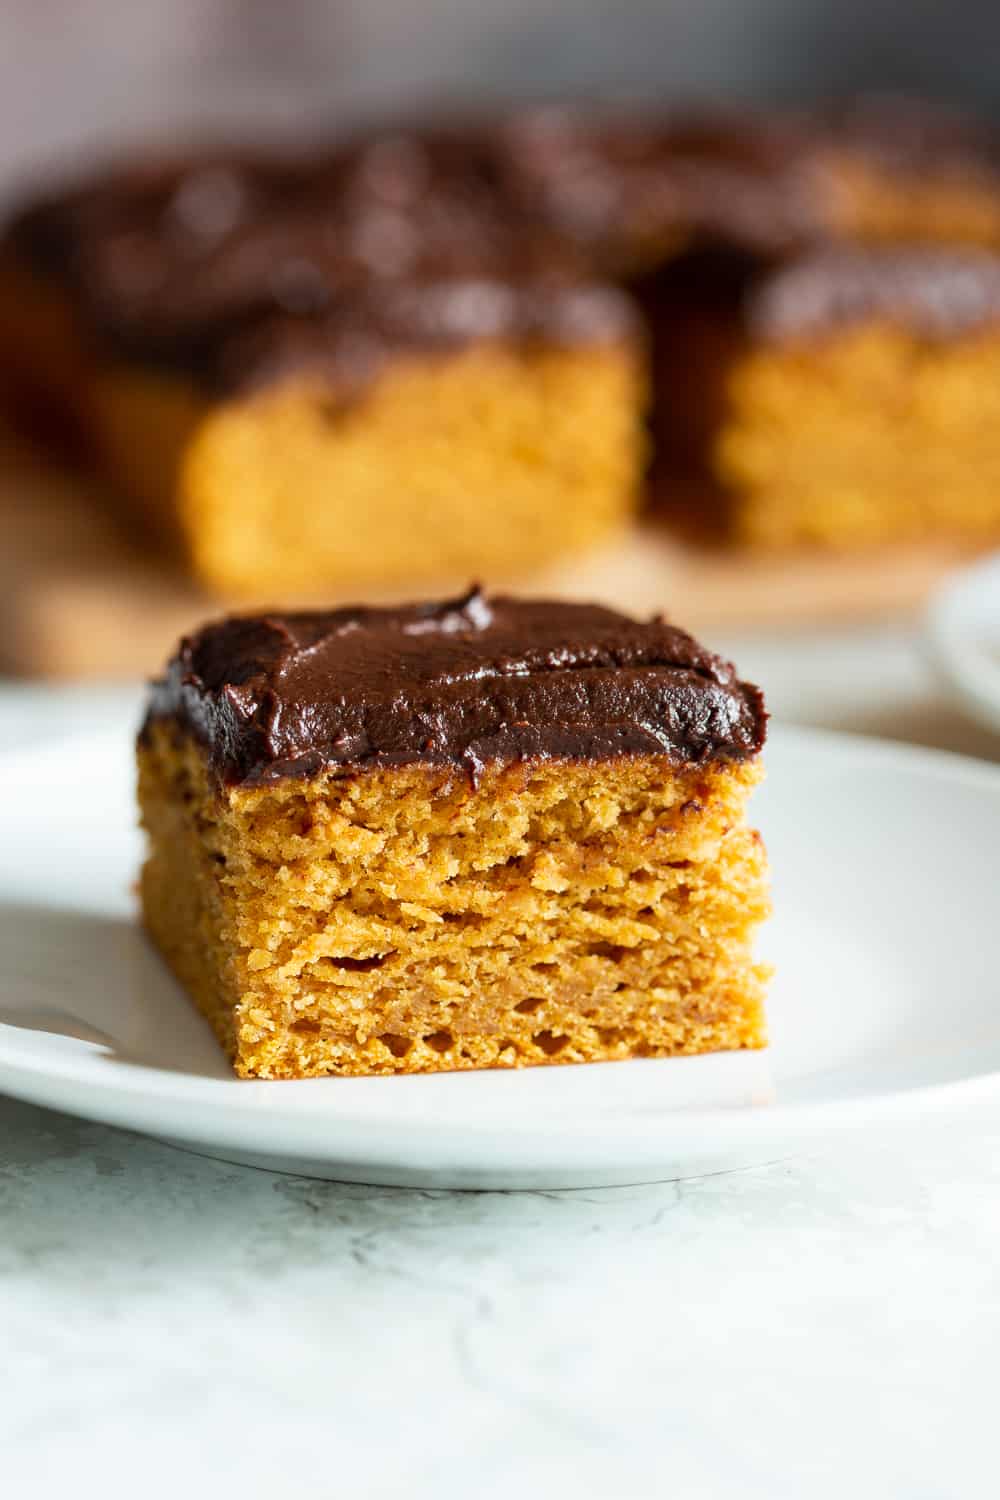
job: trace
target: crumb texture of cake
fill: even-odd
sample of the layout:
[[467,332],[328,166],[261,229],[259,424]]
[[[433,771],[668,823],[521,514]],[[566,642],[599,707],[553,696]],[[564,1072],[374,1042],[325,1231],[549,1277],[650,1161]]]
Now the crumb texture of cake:
[[140,800],[150,846],[141,891],[146,927],[244,1077],[274,1078],[429,1071],[667,1055],[764,1045],[766,971],[753,957],[753,936],[768,910],[766,857],[746,818],[746,799],[759,779],[765,715],[759,693],[682,632],[590,607],[486,599],[475,593],[441,605],[224,621],[185,644],[154,693],[139,746]]

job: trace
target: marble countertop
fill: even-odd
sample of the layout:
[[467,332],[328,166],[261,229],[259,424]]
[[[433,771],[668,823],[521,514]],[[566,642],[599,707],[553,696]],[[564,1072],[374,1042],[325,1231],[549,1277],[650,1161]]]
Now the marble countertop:
[[[513,1495],[843,1500],[844,1493],[881,1500],[941,1500],[991,1493],[996,1485],[993,1426],[1000,1362],[1000,1104],[977,1102],[947,1118],[840,1137],[808,1155],[749,1171],[662,1185],[575,1193],[457,1194],[341,1186],[231,1167],[149,1141],[0,1098],[0,1492],[13,1496],[305,1495],[489,1500]],[[895,626],[841,635],[717,642],[768,687],[776,715],[1000,758],[1000,743],[959,717],[931,677],[914,631]],[[0,743],[73,733],[137,698],[134,688],[60,692],[11,686],[0,690]]]

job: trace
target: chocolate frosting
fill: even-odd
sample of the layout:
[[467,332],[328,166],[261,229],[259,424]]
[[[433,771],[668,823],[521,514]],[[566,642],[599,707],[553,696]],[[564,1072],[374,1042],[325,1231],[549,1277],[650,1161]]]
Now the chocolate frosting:
[[853,97],[829,109],[819,125],[830,149],[869,163],[886,172],[907,177],[931,175],[949,180],[966,179],[996,189],[1000,171],[1000,145],[994,128],[946,107],[892,93],[872,93]]
[[745,295],[745,315],[750,332],[756,337],[779,341],[810,338],[873,317],[900,324],[929,339],[955,338],[1000,319],[1000,257],[985,251],[919,248],[911,249],[830,249],[805,256],[786,266],[760,274]]
[[630,297],[610,286],[549,283],[525,284],[494,280],[453,278],[419,283],[407,282],[358,289],[353,295],[335,298],[321,315],[306,319],[264,317],[245,329],[195,345],[183,341],[176,346],[176,359],[189,370],[196,366],[202,383],[216,392],[253,389],[291,375],[301,380],[319,376],[330,399],[352,400],[394,356],[409,350],[431,352],[490,342],[567,347],[625,343],[638,334],[638,318]]
[[85,258],[122,237],[154,231],[159,243],[159,253],[180,263],[196,259],[204,249],[253,223],[279,216],[298,200],[316,172],[315,158],[278,155],[263,148],[239,150],[205,146],[183,155],[144,154],[131,161],[113,163],[28,204],[11,222],[6,233],[15,250],[39,271],[75,284],[81,280]]
[[21,216],[10,234],[19,255],[68,285],[89,336],[122,357],[181,370],[212,389],[245,388],[303,367],[323,366],[326,375],[354,386],[393,352],[489,339],[570,344],[626,340],[636,332],[635,314],[624,292],[594,282],[589,266],[567,239],[528,217],[504,178],[498,153],[486,136],[427,132],[376,136],[320,154],[284,161],[270,155],[212,153],[120,170]]
[[79,294],[91,324],[106,337],[163,341],[272,313],[303,317],[321,313],[341,295],[381,283],[502,278],[517,286],[545,279],[582,280],[589,269],[564,239],[531,222],[499,191],[471,141],[460,152],[456,141],[403,137],[378,138],[313,162],[277,192],[269,174],[262,183],[249,165],[203,168],[194,162],[159,202],[141,203],[100,232],[83,234],[75,262]]
[[[506,286],[507,321],[495,335],[560,338],[570,326],[579,333],[602,305],[602,336],[631,332],[622,294],[591,295],[587,317],[565,299],[565,288],[632,277],[684,246],[776,257],[834,238],[842,232],[839,176],[846,159],[892,174],[998,177],[998,149],[988,133],[907,101],[863,100],[817,115],[703,107],[696,110],[527,109],[505,117],[371,133],[307,153],[208,148],[171,160],[144,159],[103,173],[21,213],[8,232],[15,254],[68,288],[87,336],[131,360],[180,368],[211,386],[254,384],[326,354],[328,368],[375,368],[371,353],[424,343],[429,324],[456,332],[465,315],[438,315],[455,284],[454,306],[468,308],[470,284]],[[414,313],[427,286],[435,288],[436,321]],[[542,316],[552,288],[552,317]]]
[[606,112],[553,108],[521,112],[498,131],[520,194],[532,205],[533,212],[588,252],[600,267],[614,274],[632,270],[644,244],[726,244],[771,254],[822,235],[832,227],[830,184],[817,150],[814,127],[804,116],[706,106],[663,112]]
[[680,766],[752,758],[764,744],[766,715],[760,690],[739,681],[732,666],[659,618],[644,624],[599,606],[485,596],[477,588],[454,600],[390,608],[355,608],[225,619],[182,641],[163,678],[152,687],[147,722],[170,719],[205,744],[215,773],[226,784],[257,785],[341,766],[345,771],[422,763],[460,768],[475,781],[485,765],[543,759],[599,760],[626,755],[663,755]]
[[[87,280],[94,295],[161,299],[186,287],[197,308],[214,296],[193,283],[192,269],[207,270],[219,296],[267,292],[267,252],[314,251],[332,277],[420,273],[426,259],[494,273],[511,260],[581,251],[587,265],[604,267],[648,237],[706,234],[742,248],[774,248],[837,229],[830,166],[847,157],[874,163],[890,173],[998,178],[1000,147],[995,130],[922,101],[877,94],[858,96],[816,113],[705,105],[671,110],[549,106],[435,126],[404,126],[296,152],[263,147],[206,147],[167,157],[149,154],[100,170],[24,210],[10,226],[15,244],[38,268]],[[222,286],[232,253],[234,287]]]
[[215,395],[263,387],[287,376],[303,380],[320,377],[331,399],[353,399],[395,355],[412,351],[435,352],[488,342],[565,348],[629,343],[639,334],[639,319],[630,296],[611,286],[543,278],[526,282],[480,277],[449,277],[365,285],[330,297],[308,317],[266,312],[221,326],[118,327],[111,344],[120,355],[140,360],[154,358],[159,367],[174,368]]

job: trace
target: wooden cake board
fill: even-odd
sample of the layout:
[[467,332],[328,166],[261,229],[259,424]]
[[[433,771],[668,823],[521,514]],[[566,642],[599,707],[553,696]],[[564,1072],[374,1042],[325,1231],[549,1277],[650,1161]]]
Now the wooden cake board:
[[[0,515],[4,528],[0,555],[0,671],[16,675],[70,679],[150,676],[161,667],[179,636],[207,618],[237,609],[307,601],[212,598],[126,540],[93,491],[58,470],[43,468],[12,445],[0,445]],[[899,548],[857,557],[806,554],[773,558],[715,551],[676,540],[654,521],[646,521],[606,548],[526,577],[480,580],[505,589],[592,600],[644,615],[660,611],[692,631],[709,634],[751,627],[789,628],[825,622],[853,622],[918,608],[936,582],[969,554],[967,549],[942,545]],[[350,594],[324,596],[324,603],[381,602],[460,591],[470,580],[452,578],[409,585],[390,592],[354,589]]]

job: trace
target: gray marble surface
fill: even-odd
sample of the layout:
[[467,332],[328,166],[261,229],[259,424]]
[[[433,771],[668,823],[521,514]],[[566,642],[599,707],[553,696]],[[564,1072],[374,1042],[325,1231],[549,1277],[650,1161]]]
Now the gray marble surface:
[[842,1499],[843,1495],[932,1500],[994,1493],[1000,1285],[1000,1110],[842,1143],[823,1154],[740,1173],[666,1185],[564,1194],[450,1194],[340,1186],[239,1169],[11,1102],[0,1102],[0,1317],[4,1330],[3,1458],[9,1495],[355,1495],[368,1497],[653,1496]]
[[[0,1493],[8,1496],[337,1495],[475,1500],[514,1495],[842,1500],[947,1500],[996,1492],[994,1412],[1000,1365],[1000,1100],[957,1109],[953,1116],[842,1136],[809,1155],[750,1171],[670,1184],[579,1193],[461,1194],[349,1187],[245,1170],[0,1098]],[[896,627],[843,636],[720,642],[769,685],[779,715],[997,756],[999,746],[954,713],[929,674],[915,633]],[[84,730],[137,695],[132,688],[59,695],[11,687],[0,692],[0,741],[11,745]]]

